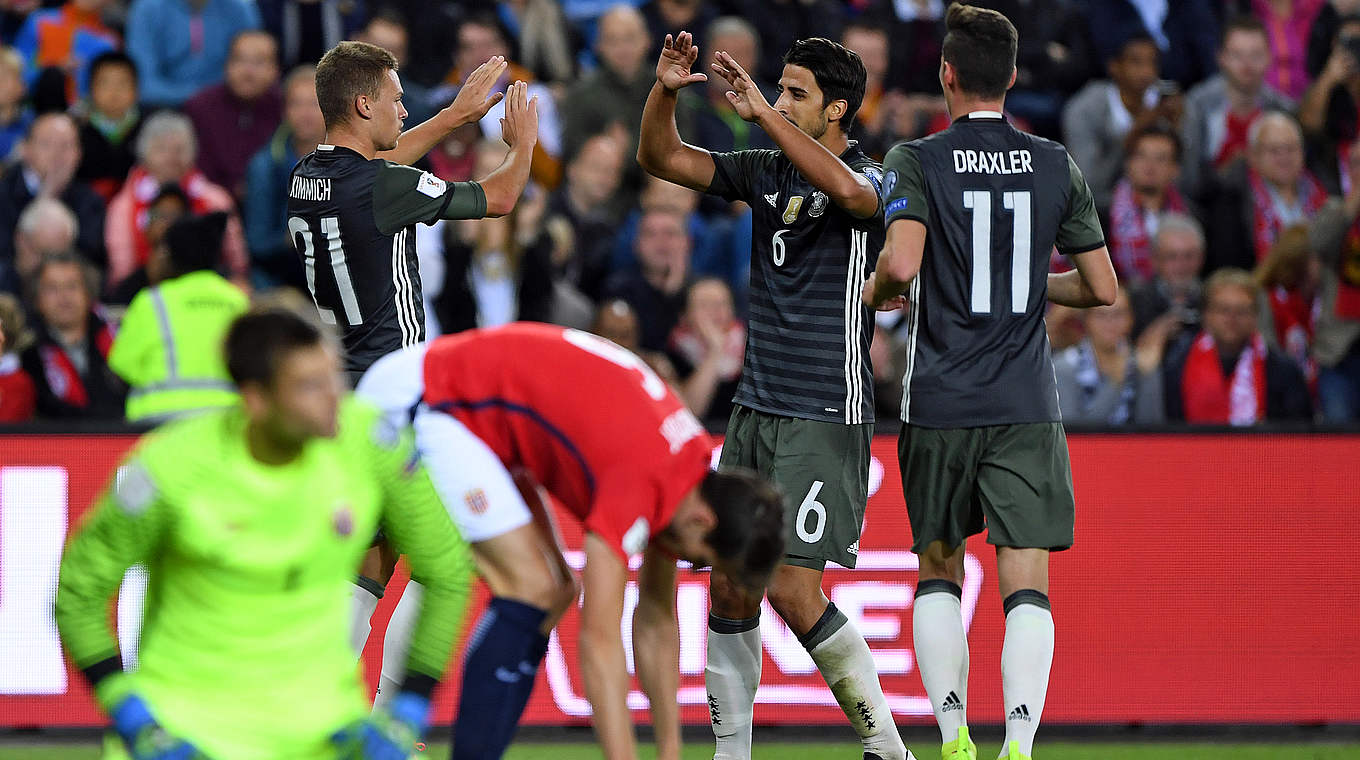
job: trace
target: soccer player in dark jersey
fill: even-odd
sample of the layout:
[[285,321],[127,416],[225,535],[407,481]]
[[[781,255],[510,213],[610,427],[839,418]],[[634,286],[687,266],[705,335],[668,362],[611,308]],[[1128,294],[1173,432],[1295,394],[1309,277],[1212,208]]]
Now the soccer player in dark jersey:
[[[804,644],[864,744],[864,758],[909,759],[880,686],[871,653],[857,629],[822,593],[822,574],[828,560],[853,569],[866,505],[873,402],[869,347],[873,315],[856,296],[881,246],[880,169],[846,135],[865,92],[866,71],[857,54],[823,38],[799,39],[785,55],[777,102],[771,106],[744,70],[726,52],[718,52],[713,69],[730,88],[726,95],[740,117],[763,127],[780,149],[713,153],[681,142],[674,121],[677,90],[708,77],[691,69],[699,54],[689,33],[666,38],[643,115],[638,159],[643,168],[662,179],[750,204],[753,211],[749,332],[744,366],[722,453],[722,464],[749,467],[779,483],[786,493],[786,557],[768,586],[769,602]],[[717,570],[712,575],[706,678],[717,759],[748,760],[751,752],[751,719],[761,668],[760,599]]]
[[[1002,676],[1007,731],[1001,758],[1028,759],[1045,699],[1055,639],[1048,593],[1048,554],[1072,545],[1075,510],[1068,455],[1043,317],[1047,301],[1080,308],[1114,303],[1118,287],[1088,186],[1063,146],[1016,130],[1002,116],[1005,93],[1014,82],[1017,32],[1005,15],[955,3],[947,12],[940,78],[953,125],[941,133],[892,148],[885,160],[883,186],[888,240],[863,291],[864,302],[875,308],[898,306],[905,292],[910,340],[899,447],[901,473],[920,572],[913,615],[916,661],[942,733],[945,759],[977,758],[966,728],[968,649],[960,612],[966,538],[987,528],[988,542],[996,546],[999,584],[1006,615]],[[1062,274],[1047,273],[1054,244],[1077,268]]]
[[537,132],[537,101],[526,103],[524,83],[514,83],[507,93],[504,139],[511,149],[501,165],[480,182],[447,182],[410,166],[459,126],[479,119],[502,98],[489,92],[506,67],[504,58],[494,57],[471,73],[452,104],[424,123],[402,133],[405,111],[396,59],[384,49],[365,43],[346,41],[329,51],[317,65],[316,88],[327,131],[326,142],[298,162],[289,179],[288,232],[304,264],[306,279],[324,322],[340,325],[345,351],[345,368],[353,381],[380,356],[425,340],[425,321],[415,245],[415,223],[508,214],[526,185]]

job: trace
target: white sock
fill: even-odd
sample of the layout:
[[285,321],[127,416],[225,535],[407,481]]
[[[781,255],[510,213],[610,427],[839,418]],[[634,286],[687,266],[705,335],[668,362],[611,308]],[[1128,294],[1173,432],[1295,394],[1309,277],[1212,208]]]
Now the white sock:
[[913,637],[917,667],[937,720],[944,743],[955,741],[961,728],[967,725],[966,714],[969,655],[968,644],[962,620],[959,586],[948,581],[937,580],[922,582],[913,604]]
[[1026,589],[1011,594],[1005,601],[1006,613],[1006,631],[1001,659],[1004,703],[1006,719],[1006,735],[1002,751],[1004,757],[1012,742],[1017,743],[1021,754],[1031,757],[1033,743],[1045,702],[1055,640],[1054,625],[1047,595],[1034,590]]
[[707,637],[707,660],[705,675],[712,729],[715,737],[715,760],[751,760],[753,706],[762,668],[762,655],[758,616],[745,620],[731,620],[711,615]]
[[374,699],[374,711],[380,709],[394,699],[404,676],[411,639],[422,606],[423,596],[423,585],[412,580],[407,585],[393,612],[387,627],[383,643],[383,651],[378,690]]
[[352,605],[351,644],[357,656],[361,655],[371,630],[370,619],[380,600],[380,596],[374,593],[368,586],[355,583],[352,589]]
[[872,655],[865,641],[851,622],[833,604],[829,604],[821,619],[806,635],[800,638],[862,742],[866,751],[886,760],[905,760],[907,753],[882,690]]

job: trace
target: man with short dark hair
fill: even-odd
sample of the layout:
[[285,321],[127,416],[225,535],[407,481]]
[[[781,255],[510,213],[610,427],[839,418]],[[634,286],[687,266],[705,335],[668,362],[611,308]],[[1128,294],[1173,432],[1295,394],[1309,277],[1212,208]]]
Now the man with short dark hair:
[[[989,542],[997,547],[998,584],[1007,618],[1001,662],[1006,735],[1001,758],[1028,760],[1045,699],[1055,639],[1048,592],[1048,554],[1072,545],[1075,515],[1069,460],[1044,320],[1047,301],[1073,308],[1108,305],[1116,300],[1117,284],[1089,187],[1062,145],[1018,131],[1003,116],[1005,95],[1016,80],[1017,31],[1004,14],[956,3],[948,8],[939,75],[953,125],[939,134],[894,147],[885,158],[884,186],[887,241],[862,296],[872,308],[895,308],[906,294],[909,356],[904,381],[899,461],[920,576],[912,612],[916,660],[941,733],[945,760],[976,760],[977,751],[967,731],[968,645],[960,611],[966,540],[986,528]],[[1055,247],[1074,262],[1076,270],[1049,275],[1049,253]]]
[[267,33],[258,29],[239,33],[232,41],[226,63],[224,81],[200,91],[183,104],[182,110],[193,122],[199,145],[204,146],[198,160],[198,168],[213,182],[227,189],[237,200],[242,197],[246,167],[252,155],[267,142],[282,119],[283,97],[278,85],[280,74],[277,42]]
[[1166,213],[1190,213],[1189,205],[1175,184],[1180,171],[1181,145],[1176,133],[1167,126],[1155,124],[1131,134],[1126,143],[1123,175],[1115,185],[1109,212],[1110,229],[1109,246],[1117,274],[1125,283],[1141,283],[1153,277],[1152,242],[1156,235],[1160,219]]
[[409,166],[458,126],[481,118],[502,96],[489,93],[507,64],[495,57],[473,72],[453,103],[428,121],[403,133],[404,110],[396,60],[385,50],[363,42],[342,42],[325,55],[316,70],[316,92],[326,127],[326,141],[299,162],[289,178],[288,231],[306,272],[308,284],[324,322],[340,325],[345,347],[345,368],[354,380],[378,357],[425,340],[425,321],[415,244],[415,224],[443,220],[507,215],[525,187],[536,133],[536,104],[527,100],[521,82],[511,89],[504,134],[511,149],[503,163],[481,182],[450,183]]
[[[235,320],[225,338],[226,368],[242,396],[232,407],[172,422],[141,440],[63,554],[54,613],[65,649],[90,682],[98,704],[113,720],[107,757],[158,760],[193,758],[304,757],[320,760],[402,760],[410,755],[426,726],[430,692],[442,676],[460,625],[472,568],[468,550],[449,519],[411,441],[410,433],[343,391],[336,348],[317,325],[292,312],[276,309],[249,313]],[[381,526],[426,588],[403,669],[401,694],[372,718],[347,636],[348,583],[373,533]],[[136,669],[125,673],[107,610],[129,566],[145,564],[155,603],[147,605]]]
[[[632,647],[639,682],[649,698],[659,757],[680,757],[680,726],[677,700],[679,642],[675,606],[677,558],[720,571],[743,588],[761,590],[783,551],[783,495],[752,471],[710,470],[713,441],[676,395],[637,355],[590,333],[541,324],[524,323],[448,336],[394,353],[376,362],[360,383],[358,394],[379,404],[394,420],[413,419],[418,448],[461,534],[469,540],[493,599],[467,647],[453,743],[454,760],[499,759],[511,740],[548,647],[548,635],[581,590],[558,542],[542,490],[583,523],[585,560],[580,583],[584,590],[578,653],[594,725],[605,758],[636,758],[624,645],[620,632],[631,557],[642,554]],[[403,662],[408,608],[422,587],[415,582],[403,593],[385,639],[383,685],[389,684],[388,660]]]
[[[692,69],[700,54],[687,31],[666,39],[643,117],[638,160],[655,177],[751,206],[753,217],[749,333],[743,370],[722,453],[722,464],[747,467],[772,477],[787,493],[786,558],[771,580],[768,600],[808,651],[862,742],[866,759],[899,760],[911,757],[899,735],[877,677],[871,651],[852,622],[824,594],[821,583],[827,561],[854,568],[868,495],[869,446],[873,429],[873,382],[868,358],[873,314],[854,298],[881,246],[881,170],[847,135],[864,96],[867,74],[859,55],[823,37],[798,40],[786,54],[778,101],[771,106],[744,67],[728,51],[715,50],[713,70],[727,87],[724,98],[741,118],[762,128],[781,149],[716,153],[684,143],[674,123],[678,90],[708,78]],[[761,669],[760,598],[717,570],[712,574],[706,681],[718,760],[750,760],[752,714]]]

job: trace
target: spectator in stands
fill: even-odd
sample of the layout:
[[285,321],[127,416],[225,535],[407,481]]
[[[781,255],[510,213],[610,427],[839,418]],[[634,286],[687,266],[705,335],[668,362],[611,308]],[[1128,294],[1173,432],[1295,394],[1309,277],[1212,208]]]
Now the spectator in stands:
[[1175,185],[1180,169],[1180,142],[1175,132],[1162,124],[1154,124],[1131,134],[1126,144],[1125,174],[1114,187],[1109,214],[1108,239],[1111,256],[1121,281],[1129,286],[1149,279],[1155,274],[1152,259],[1152,241],[1156,234],[1161,216],[1169,212],[1186,214],[1190,206]]
[[711,276],[695,280],[688,288],[685,308],[679,322],[670,334],[667,352],[680,379],[680,395],[688,407],[697,417],[709,422],[727,420],[741,374],[746,338],[746,327],[737,319],[731,291],[723,280]]
[[280,75],[277,59],[277,45],[270,35],[261,31],[244,31],[232,41],[223,82],[206,88],[184,103],[183,111],[193,123],[199,145],[211,147],[199,154],[197,165],[208,179],[240,197],[247,165],[250,159],[270,138],[282,120],[283,98],[278,85]]
[[560,4],[554,0],[498,0],[495,4],[499,20],[514,40],[519,62],[540,81],[564,87],[572,81],[575,71],[573,41]]
[[82,116],[80,125],[81,161],[77,170],[77,178],[88,183],[107,202],[118,192],[135,162],[134,146],[142,124],[142,114],[138,106],[137,73],[133,60],[121,51],[109,51],[95,58],[90,65],[90,96],[78,109]]
[[640,346],[647,350],[664,351],[669,334],[678,322],[685,305],[685,293],[688,279],[692,240],[688,236],[684,217],[676,212],[658,209],[647,212],[641,219],[635,247],[638,271],[615,272],[605,284],[604,292],[608,298],[620,298],[630,304],[638,316],[640,328]]
[[140,292],[130,303],[108,356],[108,365],[129,385],[126,413],[127,420],[158,423],[190,413],[229,406],[238,398],[227,372],[221,345],[230,323],[248,308],[248,296],[214,271],[219,262],[227,217],[222,211],[202,216],[183,217],[170,226],[149,263],[153,285]]
[[653,41],[648,35],[646,24],[640,13],[630,5],[618,4],[601,17],[596,27],[595,50],[599,65],[570,87],[562,107],[564,152],[570,158],[576,156],[590,137],[610,130],[621,124],[628,139],[624,149],[629,157],[636,152],[642,110],[655,79],[649,60]]
[[640,329],[637,315],[628,302],[621,299],[612,299],[604,302],[597,308],[589,331],[609,340],[637,355],[679,395],[680,384],[676,371],[665,354],[658,351],[649,351],[642,348],[639,343]]
[[1085,329],[1082,320],[1082,310],[1050,303],[1046,309],[1045,325],[1051,353],[1055,355],[1060,352],[1076,345],[1083,339]]
[[0,265],[0,290],[19,295],[25,293],[41,261],[48,255],[62,254],[74,251],[80,226],[73,213],[59,201],[51,198],[39,197],[29,204],[19,216],[14,236],[14,259],[11,266]]
[[19,356],[32,340],[31,334],[27,331],[24,310],[16,297],[0,292],[0,425],[26,422],[32,419],[36,410],[36,391],[33,381],[23,369]]
[[1154,40],[1160,54],[1162,76],[1178,83],[1184,90],[1210,75],[1215,71],[1214,51],[1217,43],[1218,26],[1211,0],[1174,0],[1158,2],[1154,0],[1085,0],[1090,32],[1098,60],[1108,60],[1119,52],[1129,38],[1148,37]]
[[59,200],[76,215],[79,222],[79,234],[76,245],[81,254],[98,265],[104,262],[103,228],[104,202],[86,183],[74,179],[81,157],[78,127],[72,118],[62,113],[47,113],[34,120],[20,149],[20,161],[0,176],[0,262],[13,262],[14,252],[12,246],[16,224],[25,207],[36,198],[45,197]]
[[1264,111],[1290,111],[1294,107],[1290,99],[1264,81],[1270,57],[1265,28],[1256,17],[1242,16],[1231,20],[1225,25],[1217,57],[1219,73],[1192,88],[1187,95],[1181,126],[1183,149],[1181,185],[1196,199],[1201,199],[1218,185],[1217,175],[1227,167],[1246,158],[1248,132],[1252,124]]
[[33,302],[38,321],[35,327],[35,342],[22,353],[22,365],[37,387],[37,415],[43,418],[122,419],[125,390],[123,384],[106,364],[115,333],[96,306],[98,275],[92,266],[73,254],[49,256],[41,262],[35,275]]
[[1254,14],[1262,20],[1267,30],[1271,51],[1272,62],[1267,74],[1267,81],[1276,89],[1293,99],[1297,100],[1303,97],[1310,81],[1307,65],[1309,34],[1314,21],[1327,0],[1251,0],[1251,7]]
[[246,173],[246,187],[243,203],[245,231],[251,259],[251,283],[257,289],[288,285],[302,289],[306,287],[299,259],[294,250],[287,227],[286,203],[289,177],[293,167],[301,157],[313,151],[325,136],[325,126],[315,90],[315,66],[304,65],[290,73],[283,86],[284,102],[283,122],[271,139],[249,162]]
[[1228,172],[1209,213],[1212,236],[1209,252],[1209,270],[1229,266],[1253,270],[1285,228],[1308,220],[1320,209],[1328,195],[1315,177],[1305,169],[1303,136],[1298,124],[1287,114],[1272,112],[1260,116],[1249,129],[1247,165]]
[[[1360,182],[1354,182],[1344,197],[1330,199],[1314,218],[1310,230],[1311,249],[1318,258],[1318,305],[1312,345],[1312,355],[1319,368],[1318,395],[1321,417],[1328,422],[1352,422],[1360,420]],[[1350,176],[1360,176],[1360,145],[1352,147],[1349,156]]]
[[1358,179],[1347,172],[1349,150],[1360,134],[1360,75],[1360,16],[1350,16],[1342,19],[1324,67],[1304,96],[1299,108],[1298,117],[1308,141],[1312,158],[1311,165],[1318,177],[1332,194],[1340,194]]
[[1194,341],[1168,358],[1164,368],[1164,390],[1168,419],[1196,423],[1242,426],[1267,421],[1311,419],[1311,401],[1304,376],[1295,363],[1267,345],[1258,327],[1257,284],[1247,271],[1229,267],[1214,273],[1205,284],[1204,329]]
[[23,78],[23,63],[18,53],[11,48],[0,46],[0,164],[5,163],[17,149],[33,118],[32,109],[27,106],[26,99],[27,93]]
[[1180,97],[1158,88],[1158,48],[1151,38],[1144,36],[1129,39],[1107,63],[1109,80],[1093,80],[1070,99],[1063,110],[1062,124],[1065,143],[1072,157],[1082,170],[1100,209],[1108,209],[1123,157],[1123,147],[1127,136],[1162,120],[1174,127],[1181,111]]
[[177,107],[200,90],[222,81],[232,41],[242,31],[261,28],[256,4],[247,0],[132,0],[128,14],[126,30],[126,50],[136,63],[140,79],[140,94],[145,105],[157,107]]
[[1015,24],[1018,34],[1016,85],[1006,95],[1006,110],[1028,121],[1038,135],[1059,139],[1059,122],[1063,101],[1097,74],[1097,64],[1092,52],[1086,20],[1080,11],[1069,0],[976,0],[971,4],[1000,11]]
[[862,21],[853,21],[844,28],[840,41],[842,45],[858,54],[866,69],[866,88],[860,109],[856,112],[856,133],[862,150],[880,160],[897,140],[894,113],[906,96],[899,91],[888,92],[887,86],[890,46],[888,34],[882,27]]
[[1061,415],[1064,422],[1111,425],[1163,423],[1165,417],[1161,363],[1168,339],[1169,323],[1145,331],[1135,346],[1131,340],[1133,317],[1128,291],[1122,287],[1113,305],[1087,309],[1082,312],[1086,337],[1078,344],[1056,355],[1053,361]]
[[[755,148],[772,148],[773,144],[763,131],[738,117],[726,97],[726,83],[716,76],[708,81],[689,86],[679,94],[676,116],[678,130],[687,143],[705,146],[710,151],[728,151]],[[704,65],[695,72],[711,72],[717,51],[726,51],[745,71],[754,71],[759,59],[760,42],[755,30],[750,23],[740,17],[726,16],[714,21],[706,30],[700,45]],[[772,89],[762,80],[756,80],[769,101],[773,102]]]
[[1318,311],[1316,301],[1318,294],[1320,262],[1312,252],[1307,224],[1300,224],[1285,229],[1253,273],[1263,295],[1260,312],[1260,322],[1264,338],[1271,347],[1279,350],[1302,370],[1311,392],[1316,388],[1317,366],[1311,355]]
[[943,18],[948,2],[929,0],[871,0],[861,18],[886,30],[893,42],[888,79],[895,88],[914,94],[940,94],[938,71],[944,33]]
[[[1205,258],[1205,241],[1203,229],[1193,218],[1183,214],[1169,213],[1162,217],[1152,244],[1153,278],[1130,288],[1130,298],[1134,321],[1132,334],[1136,339],[1152,324],[1165,318],[1173,320],[1191,335],[1198,332],[1201,320],[1200,310],[1201,286],[1200,274]],[[1173,341],[1180,336],[1172,334]]]
[[[189,199],[192,212],[198,214],[214,211],[228,211],[233,215],[227,226],[223,260],[232,278],[239,285],[246,283],[248,262],[243,234],[232,197],[226,190],[207,179],[195,166],[197,148],[192,124],[186,116],[170,112],[162,112],[149,117],[143,126],[137,142],[138,161],[123,188],[109,205],[105,238],[109,253],[108,290],[125,290],[124,280],[134,275],[146,278],[144,268],[152,249],[148,234],[148,209],[160,194],[163,185],[175,183]],[[141,278],[139,287],[147,281]]]
[[[406,68],[409,61],[410,41],[410,32],[406,18],[393,8],[385,7],[374,13],[365,25],[354,37],[357,41],[366,42],[385,49],[397,60],[400,71],[403,94],[402,102],[408,113],[406,124],[419,125],[435,115],[438,109],[432,102],[430,88],[406,75]],[[444,179],[450,181],[462,181],[467,178],[456,179],[440,175]]]
[[841,36],[846,21],[847,5],[843,0],[735,0],[728,4],[733,13],[751,22],[755,27],[761,42],[762,54],[755,69],[746,70],[763,81],[777,82],[782,76],[784,54],[796,40],[813,37],[820,37],[834,40]]
[[350,38],[364,25],[365,3],[360,0],[256,0],[263,28],[279,43],[282,68],[291,69],[301,64],[316,64],[325,53],[340,42]]
[[[537,183],[549,188],[556,187],[561,178],[562,130],[554,95],[548,87],[535,81],[532,72],[512,60],[510,46],[503,28],[492,14],[478,13],[465,18],[458,26],[455,64],[442,85],[430,95],[435,102],[451,102],[467,75],[493,56],[503,56],[511,62],[492,92],[503,92],[508,85],[516,80],[528,82],[528,97],[538,99],[539,132],[531,166],[531,177]],[[499,140],[504,107],[503,103],[495,105],[479,123],[482,135],[490,140]]]
[[[446,334],[480,327],[492,327],[518,320],[550,322],[553,309],[552,240],[544,233],[542,223],[546,201],[542,189],[534,187],[523,195],[511,213],[498,218],[462,220],[446,225],[444,253],[445,268],[442,291],[434,305],[439,329]],[[493,171],[504,159],[507,149],[501,141],[484,140],[478,149],[478,166],[475,176],[482,177]]]
[[658,41],[664,39],[666,34],[675,35],[682,31],[693,31],[707,28],[718,16],[718,12],[708,0],[648,0],[640,4],[639,8],[647,22],[650,38]]
[[43,70],[53,68],[60,70],[65,77],[67,101],[72,102],[88,93],[90,62],[99,55],[119,47],[119,38],[104,22],[103,13],[110,0],[68,0],[62,6],[34,11],[28,18],[13,42],[25,63],[25,79],[31,88]]
[[611,268],[610,256],[619,221],[611,201],[620,186],[624,164],[631,156],[617,137],[610,134],[599,134],[587,139],[567,167],[565,179],[548,201],[548,219],[561,219],[569,225],[572,233],[568,255],[553,263],[557,278],[573,284],[588,296],[598,297],[601,287]]

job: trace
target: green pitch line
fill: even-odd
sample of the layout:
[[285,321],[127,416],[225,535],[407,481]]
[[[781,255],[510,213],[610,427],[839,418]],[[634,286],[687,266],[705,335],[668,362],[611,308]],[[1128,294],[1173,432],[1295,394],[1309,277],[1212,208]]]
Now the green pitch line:
[[[1233,760],[1355,760],[1360,757],[1360,743],[1340,744],[1322,743],[1297,745],[1265,743],[1243,744],[1153,742],[1135,743],[1078,743],[1040,743],[1034,760]],[[797,744],[758,744],[754,747],[753,760],[852,760],[860,756],[860,746],[856,744],[801,743]],[[8,743],[0,738],[0,760],[96,760],[99,748],[92,743],[61,745]],[[511,748],[505,760],[598,760],[600,754],[596,745],[585,743],[523,743]],[[684,760],[712,760],[712,748],[691,742],[685,747]],[[939,746],[917,743],[911,747],[919,760],[936,760]],[[445,760],[448,756],[447,745],[433,744],[419,758]],[[988,758],[996,748],[988,744],[979,747],[981,758]],[[642,747],[640,757],[646,759],[655,758],[650,747]]]

